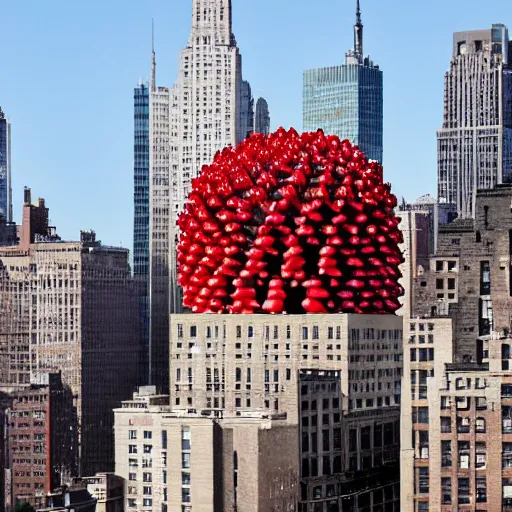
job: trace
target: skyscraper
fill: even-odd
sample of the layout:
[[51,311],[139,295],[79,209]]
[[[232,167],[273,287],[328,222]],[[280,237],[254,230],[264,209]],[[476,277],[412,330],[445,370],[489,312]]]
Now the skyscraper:
[[261,133],[267,136],[270,132],[270,117],[268,104],[265,99],[260,97],[257,101],[256,105],[255,114],[255,122],[254,131],[257,133]]
[[7,222],[12,222],[12,196],[11,173],[11,126],[10,122],[3,111],[0,106],[0,216],[6,217]]
[[141,329],[144,340],[144,347],[142,361],[142,376],[144,383],[147,379],[147,353],[149,345],[149,89],[148,84],[141,80],[134,90],[134,220],[133,243],[133,270],[135,278],[140,282],[141,289],[140,300],[140,315]]
[[303,77],[303,130],[308,131],[315,131],[320,128],[326,133],[334,134],[359,146],[368,158],[382,162],[383,154],[383,77],[382,72],[368,56],[364,58],[363,49],[363,28],[359,0],[357,0],[356,23],[354,27],[354,49],[347,52],[344,65],[324,68],[319,68],[305,71]]
[[227,146],[233,146],[245,138],[253,125],[253,102],[249,84],[242,79],[241,58],[232,29],[231,0],[192,0],[192,26],[187,46],[181,52],[177,81],[171,89],[156,86],[154,52],[153,57],[150,104],[150,349],[150,383],[161,387],[166,390],[168,386],[169,312],[179,312],[181,308],[180,296],[176,282],[176,266],[175,255],[178,236],[176,222],[191,189],[192,179],[198,175],[203,165],[210,163],[216,152]]
[[512,69],[509,63],[509,53],[511,49],[507,28],[503,25],[492,25],[492,29],[455,33],[453,37],[453,54],[449,70],[445,75],[443,128],[437,132],[438,160],[438,196],[441,203],[455,204],[460,217],[473,217],[475,212],[476,190],[493,188],[497,184],[512,181]]

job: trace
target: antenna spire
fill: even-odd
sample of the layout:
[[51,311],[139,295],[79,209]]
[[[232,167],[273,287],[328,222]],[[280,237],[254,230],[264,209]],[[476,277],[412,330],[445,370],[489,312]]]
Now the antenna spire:
[[151,73],[151,92],[155,92],[156,90],[156,58],[154,40],[154,19],[152,19],[152,52]]
[[363,58],[363,26],[361,18],[360,0],[357,0],[356,11],[356,23],[354,26],[354,52],[361,61]]

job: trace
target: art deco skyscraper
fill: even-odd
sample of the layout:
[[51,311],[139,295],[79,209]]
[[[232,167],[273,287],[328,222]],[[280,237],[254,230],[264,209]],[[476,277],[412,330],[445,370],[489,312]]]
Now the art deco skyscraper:
[[0,215],[6,217],[7,222],[12,222],[12,196],[11,173],[11,127],[10,122],[0,107]]
[[230,145],[235,145],[246,137],[253,127],[253,101],[249,84],[242,79],[241,58],[232,29],[232,13],[231,0],[192,0],[192,27],[187,45],[181,52],[177,82],[171,89],[156,86],[153,62],[150,104],[150,336],[150,382],[164,389],[168,388],[169,312],[180,312],[180,300],[176,279],[176,266],[175,255],[178,236],[176,222],[191,189],[191,182],[199,173],[203,165],[210,163],[216,152]]
[[455,204],[460,217],[474,217],[476,192],[480,189],[490,189],[498,184],[512,181],[512,69],[509,65],[511,45],[509,41],[507,28],[503,25],[493,25],[492,29],[455,33],[453,39],[453,54],[449,70],[445,75],[443,127],[437,132],[438,150],[438,201]]
[[326,133],[338,135],[342,139],[347,139],[361,148],[369,158],[382,162],[383,154],[383,73],[369,57],[364,57],[363,48],[363,28],[361,17],[360,2],[357,0],[356,23],[354,27],[354,49],[347,52],[344,65],[325,68],[319,68],[305,71],[303,77],[303,127],[305,131],[315,131],[320,128]]

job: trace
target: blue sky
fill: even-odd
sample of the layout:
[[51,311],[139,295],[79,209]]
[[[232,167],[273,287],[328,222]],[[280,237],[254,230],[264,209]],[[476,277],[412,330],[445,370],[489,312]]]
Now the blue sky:
[[[13,189],[15,217],[19,222],[23,185],[31,186],[33,198],[46,197],[52,222],[65,239],[78,239],[79,229],[95,229],[103,243],[132,247],[133,199],[133,89],[140,77],[148,78],[151,46],[151,19],[155,18],[158,85],[171,85],[176,76],[178,56],[188,37],[192,0],[37,0],[13,1],[0,0],[2,43],[0,56],[0,104],[11,119],[13,128]],[[391,181],[395,194],[412,199],[427,192],[436,194],[436,132],[442,121],[443,76],[451,55],[452,31],[487,28],[493,23],[511,24],[512,4],[505,0],[434,0],[424,1],[384,0],[361,0],[365,33],[365,53],[369,53],[384,71],[384,161],[386,180]],[[265,96],[270,106],[273,129],[280,126],[302,128],[302,70],[342,63],[345,51],[352,46],[355,0],[232,0],[234,30],[243,58],[243,76],[251,82],[254,96]]]

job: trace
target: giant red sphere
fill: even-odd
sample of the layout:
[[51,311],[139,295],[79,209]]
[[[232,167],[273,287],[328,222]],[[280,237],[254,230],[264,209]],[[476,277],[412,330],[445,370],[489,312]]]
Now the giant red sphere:
[[378,313],[395,313],[404,289],[397,283],[401,275],[398,266],[403,260],[398,244],[403,241],[394,212],[396,201],[389,184],[384,184],[382,166],[376,162],[370,162],[358,147],[331,135],[327,136],[321,131],[299,135],[294,129],[287,131],[282,128],[268,136],[255,133],[235,148],[229,147],[217,153],[211,165],[203,167],[201,174],[193,180],[191,193],[178,223],[181,232],[178,247],[178,281],[183,290],[183,306],[197,313]]

